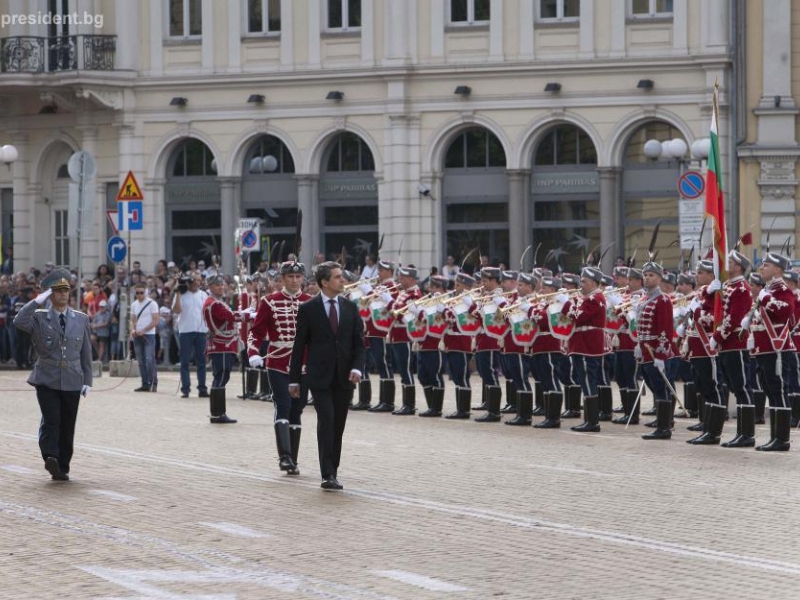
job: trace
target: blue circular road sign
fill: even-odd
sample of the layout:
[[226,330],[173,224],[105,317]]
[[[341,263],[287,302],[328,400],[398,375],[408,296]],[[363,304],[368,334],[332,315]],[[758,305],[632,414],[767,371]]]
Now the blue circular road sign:
[[107,255],[112,262],[118,263],[125,260],[127,253],[127,246],[124,240],[118,236],[113,236],[108,240],[107,247]]
[[703,193],[705,189],[705,179],[702,174],[696,171],[687,171],[679,178],[678,189],[682,197],[689,199],[694,199],[700,197]]
[[247,250],[251,250],[256,247],[258,242],[258,238],[253,230],[248,230],[242,234],[242,243],[243,249]]

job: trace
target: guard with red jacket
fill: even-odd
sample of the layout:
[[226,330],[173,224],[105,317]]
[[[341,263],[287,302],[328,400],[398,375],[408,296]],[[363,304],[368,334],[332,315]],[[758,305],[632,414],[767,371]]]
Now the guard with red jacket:
[[[443,314],[448,323],[448,328],[443,339],[450,377],[456,389],[456,412],[449,414],[444,418],[451,419],[466,419],[470,418],[471,393],[469,363],[472,357],[474,336],[462,332],[459,328],[457,309],[448,304]],[[454,284],[456,296],[466,298],[476,282],[472,276],[464,272],[460,272],[456,275]]]
[[[377,324],[371,311],[370,317],[365,324],[366,347],[379,374],[379,397],[377,405],[370,407],[367,399],[371,394],[371,382],[365,378],[359,386],[359,403],[351,408],[355,410],[368,410],[372,412],[390,412],[394,410],[395,400],[395,381],[393,375],[392,362],[388,354],[387,340],[391,327],[391,321],[387,318],[388,326],[382,320]],[[391,261],[381,260],[377,263],[378,283],[374,288],[367,282],[361,284],[360,291],[374,300],[388,293],[389,303],[397,292],[397,285],[394,279],[395,265]]]
[[207,285],[210,293],[203,306],[203,316],[208,329],[208,339],[206,349],[211,361],[213,378],[210,394],[210,422],[214,424],[228,424],[238,422],[226,416],[226,406],[225,387],[229,381],[234,357],[238,350],[239,339],[237,324],[247,320],[248,312],[233,312],[223,299],[224,279],[223,275],[215,275],[207,279]]
[[434,323],[444,325],[444,306],[436,304],[436,297],[444,294],[450,280],[443,276],[432,276],[429,281],[431,298],[429,303],[423,308],[412,309],[415,314],[417,321],[426,321],[425,326],[426,333],[424,338],[418,342],[419,348],[417,355],[417,374],[429,409],[420,413],[420,417],[441,417],[445,391],[444,384],[444,352],[439,349],[445,329],[439,326],[433,329],[427,327],[428,314],[430,310]]
[[634,354],[646,383],[653,393],[657,411],[656,427],[653,432],[641,436],[646,440],[671,438],[672,416],[672,403],[668,395],[666,384],[665,361],[672,357],[674,327],[672,302],[661,290],[660,285],[664,271],[660,265],[651,260],[642,267],[645,295],[636,310],[637,330],[637,345]]
[[753,309],[741,323],[742,329],[749,329],[753,337],[752,352],[763,374],[765,390],[770,404],[770,418],[772,437],[767,444],[755,448],[760,451],[788,451],[790,447],[790,426],[791,410],[785,394],[782,367],[784,353],[795,351],[790,333],[794,326],[795,297],[783,279],[784,272],[789,269],[790,263],[788,258],[777,253],[767,252],[764,256],[761,268],[761,274],[767,286],[759,293],[757,302]]
[[798,286],[800,275],[797,271],[786,271],[784,275],[784,280],[795,296],[795,323],[791,335],[795,350],[791,353],[786,353],[784,363],[784,378],[788,399],[792,414],[791,427],[794,428],[800,426],[800,363],[798,353],[800,349],[800,290]]
[[[599,403],[597,390],[602,358],[606,353],[605,335],[606,317],[606,299],[599,287],[603,279],[603,271],[594,267],[583,267],[580,278],[580,294],[564,304],[561,314],[574,323],[574,330],[568,341],[568,353],[571,364],[571,382],[584,394],[585,410],[584,423],[571,429],[583,432],[599,432]],[[580,410],[580,392],[573,392],[574,397],[570,394],[570,403],[567,407],[568,411]]]
[[[540,298],[531,307],[529,313],[530,318],[539,331],[530,348],[533,362],[532,370],[536,386],[536,407],[533,412],[534,416],[545,415],[545,421],[535,424],[535,428],[560,428],[560,417],[563,397],[559,377],[565,357],[562,348],[561,340],[553,336],[550,327],[549,303],[547,298]],[[550,276],[542,276],[541,292],[543,296],[552,296],[561,286],[561,279]]]
[[[727,447],[749,447],[754,445],[755,408],[746,380],[746,374],[749,367],[749,353],[747,349],[748,335],[740,327],[742,321],[752,308],[752,299],[749,286],[744,276],[751,263],[743,254],[734,249],[728,254],[727,269],[730,276],[723,286],[716,278],[705,289],[703,299],[704,303],[711,304],[713,310],[714,294],[721,291],[722,321],[709,341],[709,349],[718,351],[721,365],[728,388],[734,394],[737,404],[737,437],[723,445]],[[726,402],[718,404],[707,403],[704,420],[705,428],[704,433],[688,443],[704,445],[719,443],[727,411]]]
[[[476,422],[495,422],[500,420],[502,393],[494,366],[500,351],[500,341],[486,332],[485,323],[488,315],[495,315],[497,307],[505,303],[500,285],[502,273],[498,267],[485,267],[480,270],[481,282],[485,295],[481,302],[471,304],[472,315],[485,325],[476,337],[475,356],[475,365],[483,384],[483,391],[481,403],[472,410],[486,410],[487,414],[476,418]],[[465,299],[470,304],[472,300],[468,295]]]
[[307,400],[307,387],[303,384],[299,398],[292,398],[289,392],[289,365],[296,332],[297,313],[300,305],[313,297],[301,290],[305,274],[304,264],[294,261],[286,261],[279,266],[284,285],[283,289],[268,295],[260,301],[254,322],[248,337],[248,350],[249,362],[252,367],[261,367],[265,360],[260,354],[261,345],[265,339],[269,340],[266,368],[273,393],[274,415],[274,427],[279,458],[279,468],[289,474],[299,474],[297,462],[302,427],[301,416]]

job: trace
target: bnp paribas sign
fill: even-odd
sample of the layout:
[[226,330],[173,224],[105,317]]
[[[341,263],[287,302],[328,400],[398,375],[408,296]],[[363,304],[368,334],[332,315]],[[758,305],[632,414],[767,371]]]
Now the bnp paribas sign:
[[531,191],[535,194],[574,194],[599,193],[599,180],[597,170],[592,171],[577,171],[559,172],[533,173],[531,179]]

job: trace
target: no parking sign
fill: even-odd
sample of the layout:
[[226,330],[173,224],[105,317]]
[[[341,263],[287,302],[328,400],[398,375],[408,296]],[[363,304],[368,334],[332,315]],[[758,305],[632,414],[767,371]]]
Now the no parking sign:
[[240,219],[240,230],[241,234],[240,239],[241,252],[259,252],[261,248],[260,237],[260,224],[258,219]]

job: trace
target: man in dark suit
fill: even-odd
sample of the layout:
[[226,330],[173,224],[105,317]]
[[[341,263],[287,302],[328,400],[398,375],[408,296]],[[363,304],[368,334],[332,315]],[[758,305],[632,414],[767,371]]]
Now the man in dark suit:
[[297,327],[290,364],[289,393],[296,399],[300,394],[301,369],[305,358],[307,371],[306,376],[317,414],[317,427],[318,447],[323,489],[330,490],[344,489],[337,479],[344,428],[354,388],[361,380],[364,368],[365,352],[363,324],[355,303],[340,297],[346,282],[340,265],[334,262],[323,262],[315,268],[315,277],[321,293],[298,308]]

